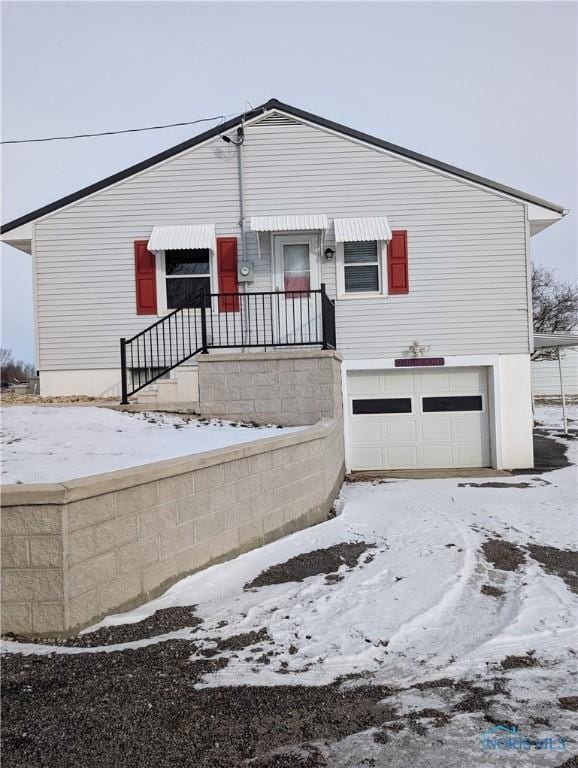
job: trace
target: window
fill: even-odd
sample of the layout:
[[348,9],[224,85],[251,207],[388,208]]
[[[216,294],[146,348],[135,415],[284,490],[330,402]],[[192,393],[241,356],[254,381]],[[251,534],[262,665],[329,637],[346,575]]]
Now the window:
[[165,273],[167,309],[172,310],[185,307],[200,308],[203,292],[206,296],[205,306],[210,307],[210,253],[208,249],[185,249],[181,250],[165,250]]
[[482,395],[474,396],[453,396],[431,397],[423,397],[422,404],[424,413],[460,411],[482,411]]
[[284,291],[310,291],[310,264],[309,243],[295,243],[293,244],[283,244]]
[[345,293],[364,293],[368,292],[375,293],[380,291],[380,262],[378,241],[364,241],[360,242],[344,242],[344,287]]
[[354,415],[367,414],[383,414],[412,413],[411,398],[381,398],[379,399],[361,399],[352,401],[352,411]]

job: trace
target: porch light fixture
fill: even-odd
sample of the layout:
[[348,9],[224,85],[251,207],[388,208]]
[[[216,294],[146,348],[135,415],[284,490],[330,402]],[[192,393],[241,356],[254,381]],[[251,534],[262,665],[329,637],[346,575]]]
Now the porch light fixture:
[[335,252],[332,248],[328,247],[324,250],[324,255],[327,260],[331,260],[334,258]]

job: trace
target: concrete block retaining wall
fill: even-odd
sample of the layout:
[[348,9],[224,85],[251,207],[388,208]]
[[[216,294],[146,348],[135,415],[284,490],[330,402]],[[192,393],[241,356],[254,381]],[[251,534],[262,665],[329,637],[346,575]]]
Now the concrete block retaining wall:
[[313,424],[322,418],[342,417],[341,366],[341,357],[334,351],[307,350],[273,351],[249,353],[212,353],[197,356],[199,376],[199,397],[201,413],[206,416],[217,416],[232,419],[251,420],[261,424],[273,423],[285,426]]
[[[286,534],[325,519],[342,482],[344,470],[342,418],[330,418],[300,431],[243,445],[58,484],[4,486],[2,498],[2,631],[35,635],[66,634],[95,622],[110,612],[126,609],[154,596],[185,575],[266,543]],[[317,414],[326,407],[320,401],[336,397],[328,388],[310,410]],[[311,368],[319,378],[326,377],[325,365]],[[278,396],[269,413],[278,413]],[[329,360],[328,371],[335,363]]]

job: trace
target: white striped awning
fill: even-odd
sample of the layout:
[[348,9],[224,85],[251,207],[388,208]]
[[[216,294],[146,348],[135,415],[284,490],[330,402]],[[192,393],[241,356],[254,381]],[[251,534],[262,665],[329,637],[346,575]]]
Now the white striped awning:
[[154,252],[168,250],[197,249],[214,249],[215,245],[215,225],[203,224],[201,225],[188,225],[154,226],[148,242],[148,250]]
[[386,217],[367,217],[364,218],[335,219],[334,222],[336,242],[382,241],[388,241],[392,239],[391,231]]
[[328,225],[328,220],[326,214],[314,214],[310,215],[292,215],[270,216],[259,216],[251,217],[250,225],[251,230],[259,232],[286,231],[321,230],[327,229]]

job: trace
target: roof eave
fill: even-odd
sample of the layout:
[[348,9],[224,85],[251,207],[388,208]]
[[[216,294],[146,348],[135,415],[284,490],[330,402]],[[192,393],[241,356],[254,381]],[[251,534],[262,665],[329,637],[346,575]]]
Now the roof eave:
[[45,216],[103,189],[132,176],[201,143],[228,131],[238,126],[243,122],[269,110],[269,102],[249,112],[247,112],[189,139],[107,177],[91,184],[37,209],[2,225],[0,229],[0,234],[4,234],[16,228]]
[[439,169],[451,174],[496,190],[520,199],[525,202],[534,204],[556,212],[563,216],[569,212],[562,206],[501,183],[467,171],[458,167],[405,148],[335,122],[318,116],[287,104],[272,99],[268,103],[280,110],[335,131],[394,153]]

